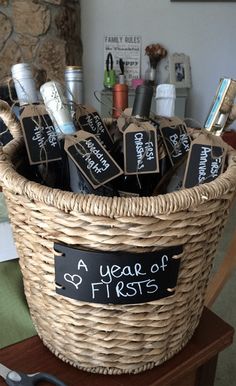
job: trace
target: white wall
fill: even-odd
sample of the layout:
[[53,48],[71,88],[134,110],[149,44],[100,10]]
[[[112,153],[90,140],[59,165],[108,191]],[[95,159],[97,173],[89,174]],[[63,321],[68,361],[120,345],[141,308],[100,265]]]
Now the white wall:
[[84,51],[83,60],[85,75],[85,101],[99,109],[98,103],[93,95],[93,90],[101,90],[103,86],[103,74],[104,70],[103,55],[103,39],[105,34],[125,34],[142,36],[142,75],[144,75],[147,60],[144,54],[145,46],[151,43],[159,43],[165,46],[169,53],[184,53],[190,56],[192,75],[192,85],[187,110],[187,116],[199,120],[203,125],[221,76],[236,78],[236,47],[235,43],[236,29],[236,3],[224,2],[173,2],[166,0],[81,0],[82,39]]
[[15,259],[18,257],[15,244],[14,242],[13,235],[10,223],[8,222],[3,222],[1,223],[0,224],[0,236],[1,240],[0,257],[0,262]]

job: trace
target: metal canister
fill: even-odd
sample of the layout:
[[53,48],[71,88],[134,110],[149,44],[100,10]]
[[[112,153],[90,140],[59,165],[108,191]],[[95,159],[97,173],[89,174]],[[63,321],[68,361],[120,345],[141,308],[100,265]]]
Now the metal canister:
[[56,131],[59,136],[64,134],[67,135],[73,134],[76,130],[71,115],[68,104],[62,85],[58,82],[54,81],[44,83],[40,88],[40,91],[46,108],[55,126]]
[[12,76],[17,96],[18,101],[21,106],[30,104],[39,103],[38,93],[36,87],[32,72],[31,67],[28,63],[19,63],[12,66],[11,69]]
[[113,108],[112,115],[114,119],[118,119],[121,114],[128,106],[128,88],[127,84],[123,84],[117,83],[119,84],[115,84],[113,88]]
[[67,98],[70,103],[80,104],[84,104],[84,96],[83,75],[83,70],[81,66],[66,66],[65,69],[65,80],[66,86]]

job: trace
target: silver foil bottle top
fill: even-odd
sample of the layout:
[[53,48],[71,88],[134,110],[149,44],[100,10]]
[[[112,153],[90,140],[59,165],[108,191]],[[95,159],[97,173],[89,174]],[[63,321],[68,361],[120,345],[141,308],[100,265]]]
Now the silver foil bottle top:
[[64,74],[65,76],[66,89],[67,99],[71,102],[77,104],[82,104],[84,103],[84,99],[83,78],[83,71],[82,67],[78,66],[67,66],[66,65]]
[[56,130],[59,135],[63,134],[68,135],[75,133],[76,131],[70,112],[67,99],[64,94],[62,86],[59,82],[54,81],[50,81],[43,84],[40,88],[40,92],[42,96],[45,106],[52,120],[55,125]]
[[31,104],[39,103],[38,92],[37,92],[35,83],[32,72],[31,66],[27,63],[20,63],[13,65],[11,68],[12,77],[14,84],[17,96],[18,101],[21,106]]

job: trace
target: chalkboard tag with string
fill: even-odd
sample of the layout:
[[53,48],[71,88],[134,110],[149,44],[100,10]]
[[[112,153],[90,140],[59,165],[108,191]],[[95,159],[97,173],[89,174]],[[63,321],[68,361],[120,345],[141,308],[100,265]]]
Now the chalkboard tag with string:
[[65,141],[65,150],[82,173],[89,182],[93,187],[95,189],[105,184],[123,173],[122,169],[121,169],[95,135],[89,133],[83,130],[79,130],[76,134],[66,136]]
[[222,173],[225,161],[226,147],[224,142],[221,138],[214,136],[208,136],[204,134],[200,134],[191,144],[191,147],[188,156],[183,183],[183,187],[188,188],[194,187],[200,184],[207,183],[212,181],[216,178]]
[[191,141],[190,137],[188,134],[184,123],[180,123],[178,119],[175,123],[175,119],[165,119],[161,121],[159,129],[161,134],[171,162],[172,166],[178,163],[190,149]]
[[84,250],[62,244],[54,243],[55,257],[55,275],[56,293],[69,298],[88,302],[106,304],[135,304],[153,301],[159,299],[175,295],[181,256],[182,257],[183,252],[183,246],[178,245],[153,252],[136,253],[132,252],[111,252]]
[[62,159],[61,150],[57,135],[55,129],[51,120],[44,106],[45,105],[28,105],[23,108],[20,116],[20,120],[24,139],[29,160],[30,165],[36,164],[49,163],[47,162],[57,161]]
[[113,145],[113,141],[109,132],[108,129],[98,113],[93,107],[87,106],[86,107],[82,106],[78,106],[76,110],[76,120],[81,129],[90,133],[94,134],[105,148],[109,151],[112,147]]
[[156,130],[149,122],[143,122],[139,125],[132,123],[125,129],[124,134],[124,164],[125,174],[129,175],[134,174],[157,173],[159,172],[158,152],[157,143],[157,137]]

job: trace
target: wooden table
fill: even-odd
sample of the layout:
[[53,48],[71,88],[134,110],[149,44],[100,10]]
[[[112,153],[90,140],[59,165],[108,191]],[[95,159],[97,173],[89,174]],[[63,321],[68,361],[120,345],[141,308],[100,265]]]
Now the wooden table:
[[[37,336],[28,339],[22,342],[5,348],[0,351],[0,362],[12,369],[19,370],[29,373],[34,373],[40,371],[45,371],[55,375],[62,380],[69,386],[129,386],[133,385],[138,386],[213,386],[214,382],[218,353],[223,350],[232,343],[233,339],[234,329],[229,325],[208,309],[204,309],[200,323],[193,337],[181,352],[163,364],[151,370],[135,375],[118,375],[114,376],[93,374],[81,371],[61,361],[48,350],[41,342]],[[5,385],[4,381],[0,377],[0,385]],[[41,385],[48,385],[46,382]]]

